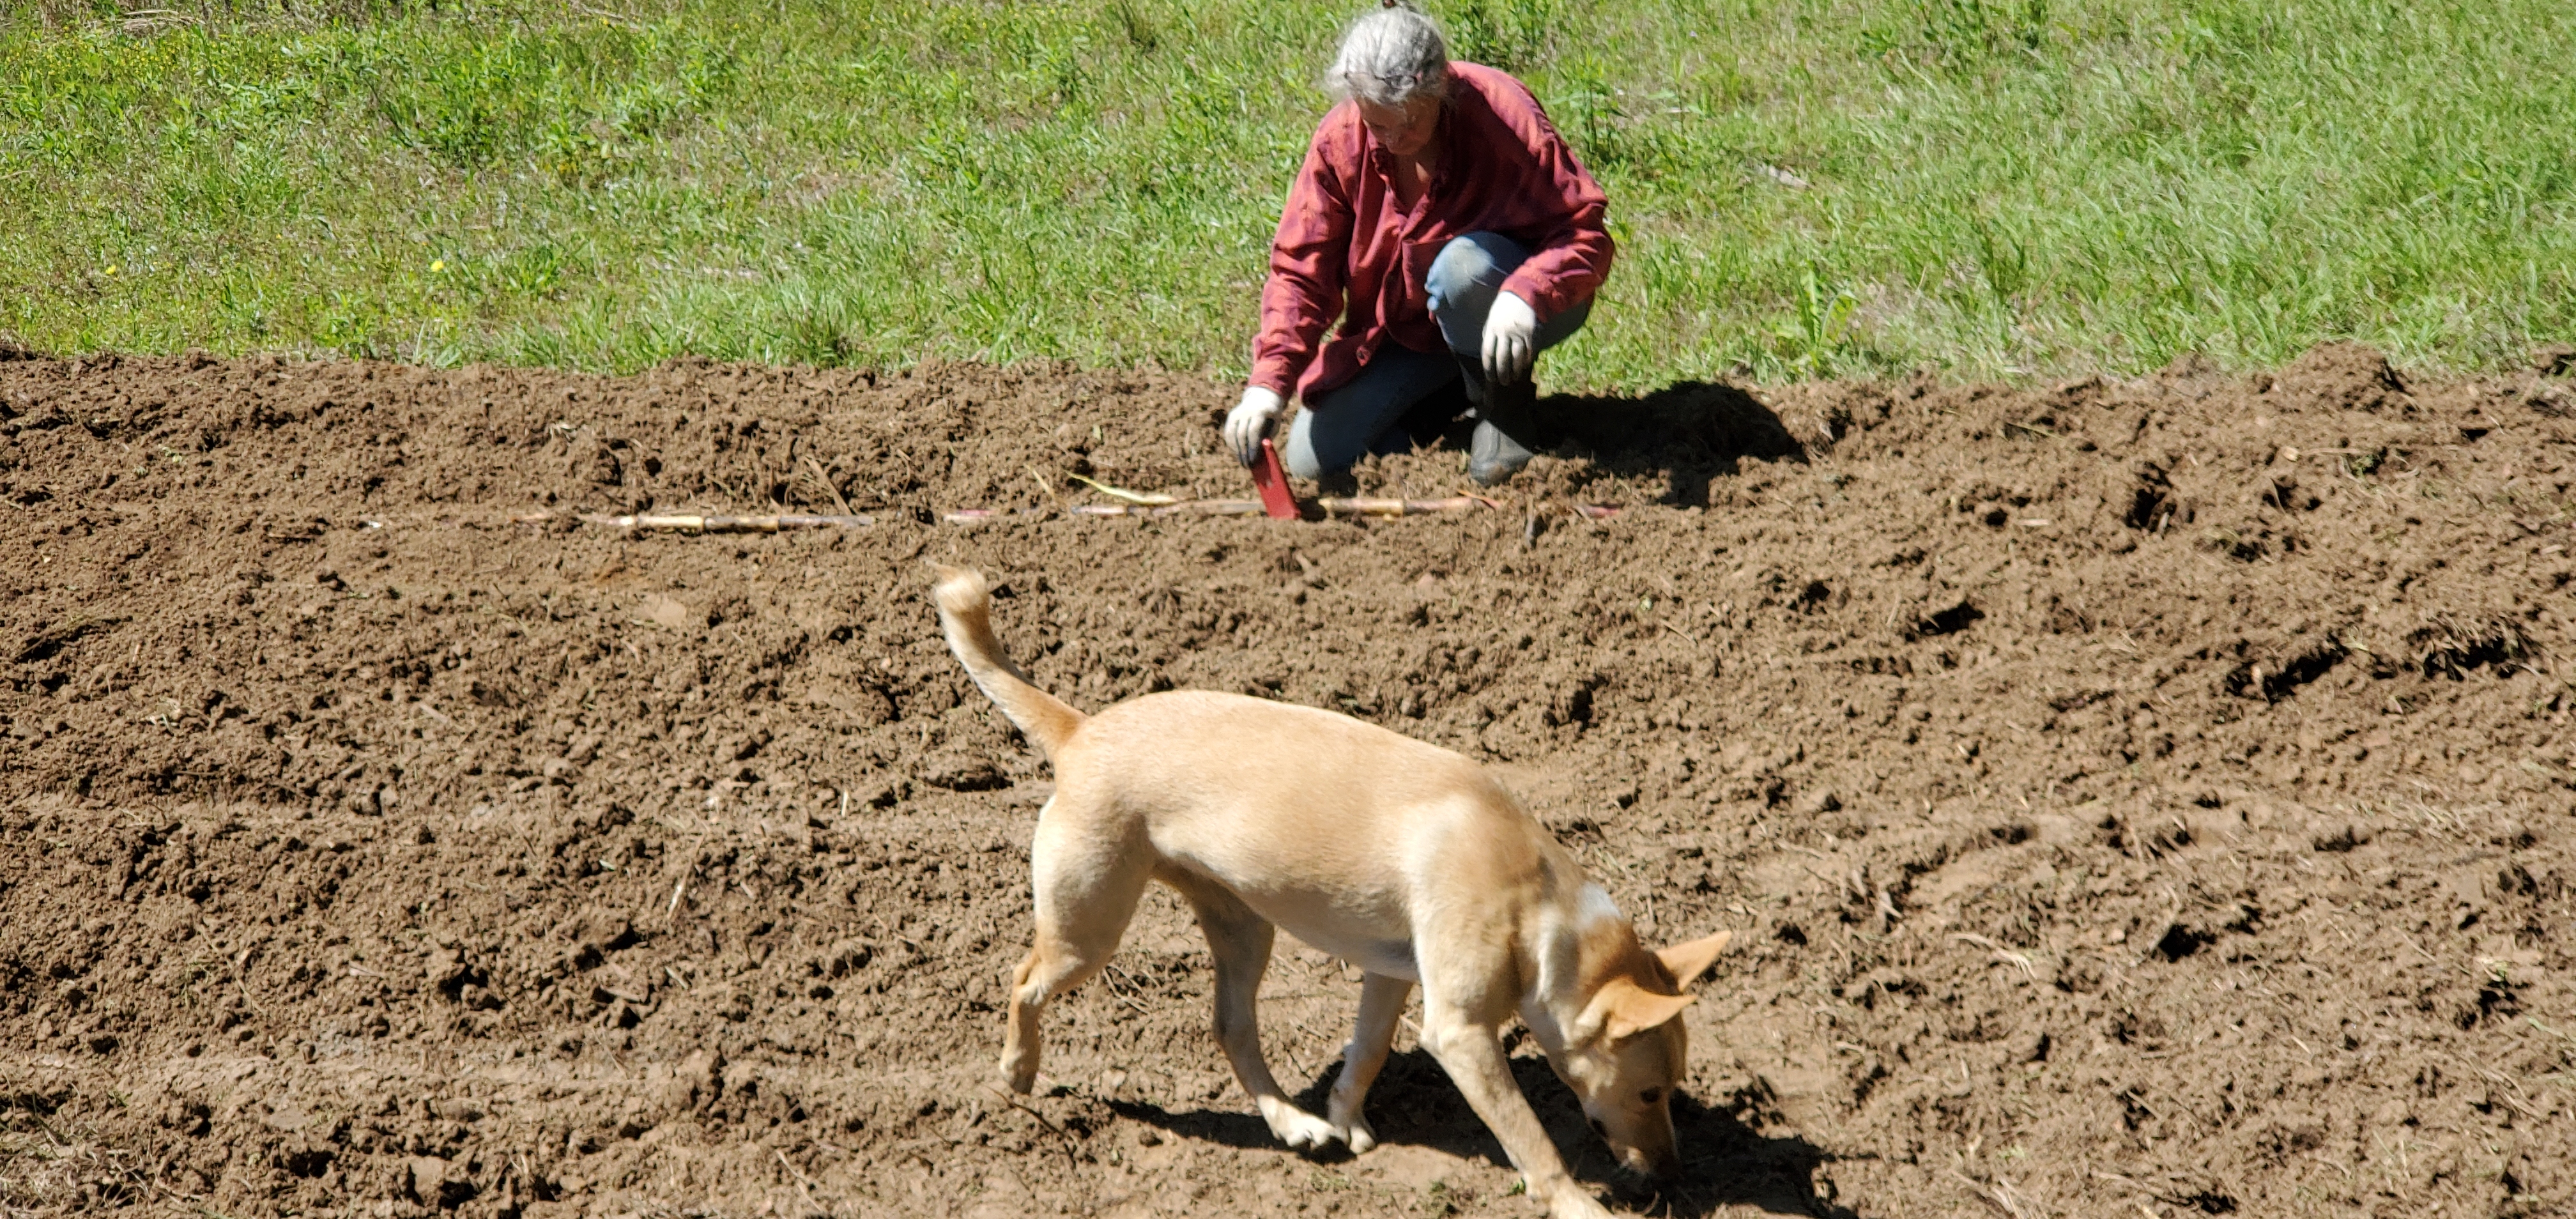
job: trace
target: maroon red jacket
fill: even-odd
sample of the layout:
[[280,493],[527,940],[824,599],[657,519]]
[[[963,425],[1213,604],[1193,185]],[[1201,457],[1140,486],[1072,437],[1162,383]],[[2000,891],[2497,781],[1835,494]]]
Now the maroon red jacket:
[[[1614,247],[1605,225],[1606,199],[1524,85],[1500,70],[1453,60],[1448,105],[1442,119],[1442,152],[1425,193],[1411,213],[1401,211],[1391,179],[1393,163],[1347,100],[1330,111],[1319,125],[1289,198],[1274,241],[1249,383],[1309,399],[1347,382],[1389,342],[1428,353],[1444,346],[1427,306],[1424,276],[1447,242],[1467,232],[1490,231],[1512,238],[1534,251],[1503,287],[1527,301],[1541,320],[1592,297],[1610,267]],[[1341,328],[1327,343],[1322,336],[1339,313]]]

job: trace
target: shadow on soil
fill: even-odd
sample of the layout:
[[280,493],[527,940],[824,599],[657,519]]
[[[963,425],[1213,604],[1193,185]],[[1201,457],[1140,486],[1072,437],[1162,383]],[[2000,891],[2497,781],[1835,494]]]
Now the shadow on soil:
[[[1771,408],[1750,392],[1732,385],[1687,380],[1641,396],[1556,395],[1539,400],[1534,443],[1538,451],[1560,457],[1588,459],[1599,476],[1607,478],[1661,477],[1669,480],[1663,503],[1675,506],[1706,505],[1711,480],[1736,475],[1743,460],[1806,462],[1808,453]],[[1454,383],[1417,406],[1403,422],[1415,446],[1466,450],[1474,427],[1463,391]]]
[[[1724,1108],[1712,1108],[1685,1094],[1675,1097],[1672,1114],[1686,1166],[1680,1179],[1657,1189],[1635,1181],[1615,1166],[1606,1147],[1587,1129],[1576,1101],[1540,1058],[1516,1057],[1511,1061],[1517,1081],[1578,1179],[1609,1190],[1626,1209],[1679,1217],[1708,1216],[1726,1207],[1751,1206],[1776,1214],[1858,1219],[1858,1213],[1815,1190],[1816,1169],[1837,1157],[1797,1136],[1765,1137],[1742,1120],[1763,1107],[1759,1097],[1729,1097]],[[1509,1170],[1508,1157],[1429,1054],[1418,1049],[1390,1057],[1368,1099],[1370,1121],[1382,1143],[1423,1146]],[[1281,1147],[1258,1115],[1245,1110],[1173,1112],[1143,1101],[1111,1101],[1109,1106],[1122,1117],[1160,1128],[1176,1136],[1250,1150],[1276,1150]],[[1339,1064],[1326,1069],[1296,1097],[1298,1105],[1320,1115]],[[1337,1149],[1318,1158],[1330,1161],[1350,1158]]]
[[1736,475],[1743,460],[1806,462],[1807,451],[1769,406],[1744,389],[1730,385],[1691,381],[1677,383],[1641,396],[1555,396],[1539,402],[1541,444],[1561,457],[1587,457],[1603,475],[1615,477],[1665,476],[1670,481],[1664,503],[1676,506],[1706,505],[1711,480]]

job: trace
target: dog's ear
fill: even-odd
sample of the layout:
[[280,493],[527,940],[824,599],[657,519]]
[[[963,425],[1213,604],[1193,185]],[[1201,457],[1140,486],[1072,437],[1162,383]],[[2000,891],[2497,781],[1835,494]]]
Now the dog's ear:
[[1642,988],[1629,978],[1615,975],[1605,983],[1586,1008],[1582,1020],[1583,1026],[1593,1030],[1599,1040],[1613,1043],[1661,1025],[1676,1017],[1694,1001],[1689,995],[1660,995]]
[[1674,976],[1676,985],[1686,989],[1695,983],[1714,963],[1731,942],[1732,931],[1721,931],[1704,938],[1659,949],[1655,955]]

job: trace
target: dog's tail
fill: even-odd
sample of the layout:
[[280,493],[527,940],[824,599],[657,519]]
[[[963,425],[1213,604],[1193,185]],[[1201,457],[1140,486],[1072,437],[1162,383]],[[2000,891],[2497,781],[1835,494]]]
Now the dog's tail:
[[933,592],[947,644],[979,688],[1051,758],[1086,719],[1080,712],[1036,686],[1006,658],[989,622],[990,586],[981,573],[934,564],[937,579]]

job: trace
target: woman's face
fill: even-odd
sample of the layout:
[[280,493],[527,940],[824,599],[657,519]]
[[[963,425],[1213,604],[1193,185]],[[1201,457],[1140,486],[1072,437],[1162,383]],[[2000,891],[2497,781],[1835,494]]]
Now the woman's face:
[[1401,108],[1383,106],[1364,99],[1355,99],[1362,120],[1380,144],[1390,153],[1399,157],[1416,157],[1429,145],[1436,133],[1441,109],[1440,98],[1435,94],[1422,94],[1413,98]]

